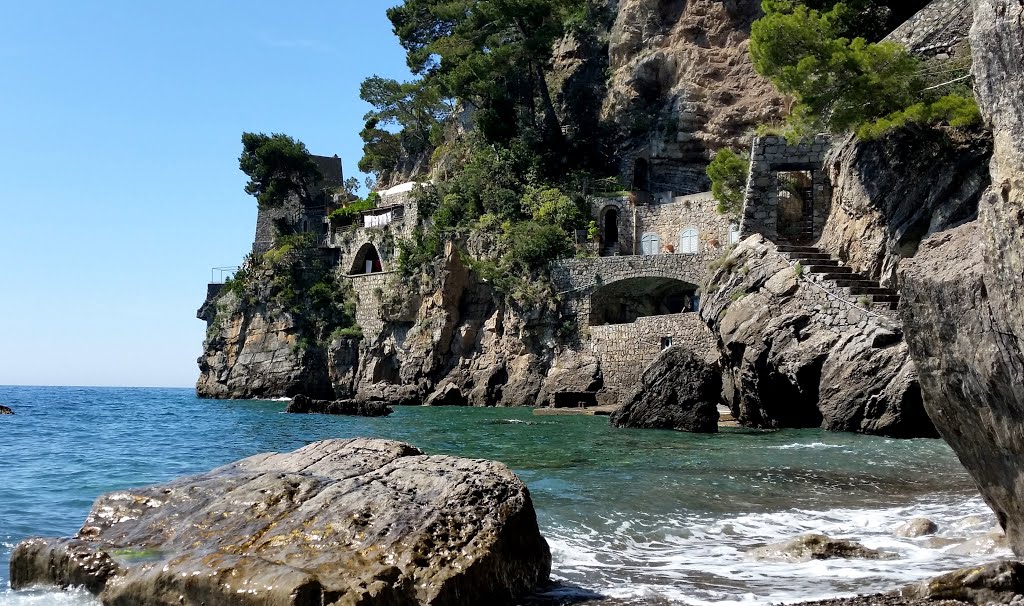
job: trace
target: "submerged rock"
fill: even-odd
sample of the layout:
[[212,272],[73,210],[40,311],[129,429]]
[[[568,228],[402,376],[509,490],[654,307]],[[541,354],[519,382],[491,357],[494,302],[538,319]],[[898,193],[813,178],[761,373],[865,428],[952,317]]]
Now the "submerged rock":
[[1024,595],[1024,563],[1013,561],[997,561],[989,564],[962,569],[939,576],[932,579],[908,586],[898,591],[899,596],[921,599],[936,600],[959,600],[976,604],[1008,604],[1017,596]]
[[812,560],[838,558],[883,559],[895,559],[897,554],[868,548],[856,542],[843,539],[835,539],[819,534],[808,534],[782,542],[768,545],[750,550],[748,554],[757,559],[805,562]]
[[908,538],[913,538],[935,534],[938,530],[938,526],[933,521],[926,518],[913,518],[897,528],[894,532],[896,536]]
[[11,557],[11,585],[15,590],[36,584],[86,587],[105,603],[161,606],[210,604],[307,606],[324,604],[433,605],[510,604],[548,578],[551,562],[549,547],[540,535],[528,488],[506,467],[498,462],[426,455],[411,445],[388,440],[354,439],[318,441],[292,453],[262,453],[200,475],[154,486],[100,496],[77,536],[60,539],[29,539],[18,544]]
[[2,405],[0,405],[0,415],[13,415],[14,411],[10,408],[6,406]]
[[684,348],[673,347],[664,351],[644,372],[640,382],[626,399],[624,406],[611,415],[610,422],[612,426],[653,429],[670,429],[692,432],[712,433],[718,431],[719,412],[717,408],[721,391],[721,376],[716,367]]
[[394,411],[383,401],[331,400],[316,400],[300,394],[295,396],[286,408],[285,412],[301,414],[309,413],[339,415],[375,417],[388,416]]

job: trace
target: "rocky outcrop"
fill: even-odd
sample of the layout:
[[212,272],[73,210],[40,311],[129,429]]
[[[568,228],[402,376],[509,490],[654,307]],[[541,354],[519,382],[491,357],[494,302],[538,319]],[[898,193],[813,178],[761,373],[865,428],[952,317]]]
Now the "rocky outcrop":
[[718,368],[684,348],[673,347],[666,350],[644,371],[640,382],[625,400],[625,404],[611,415],[610,422],[612,426],[651,429],[670,429],[690,432],[713,433],[718,431],[719,412],[717,408],[721,392],[721,376]]
[[896,559],[897,554],[868,548],[857,542],[844,539],[835,539],[819,534],[808,534],[789,540],[752,549],[748,552],[751,557],[762,560],[804,562],[812,560],[831,559],[835,558],[884,559]]
[[896,536],[908,538],[915,538],[934,534],[939,531],[936,523],[929,519],[925,518],[914,518],[899,526],[894,532]]
[[975,0],[971,41],[976,94],[987,124],[993,131],[994,149],[991,167],[991,187],[981,198],[978,221],[929,238],[916,258],[905,261],[901,270],[902,313],[912,353],[919,369],[927,409],[937,428],[975,479],[986,501],[992,506],[1015,554],[1024,556],[1024,485],[1019,481],[1024,469],[1024,322],[1024,98],[1024,6],[1018,0]]
[[804,280],[771,243],[756,235],[740,243],[713,271],[702,302],[701,315],[717,338],[722,367],[723,393],[734,417],[743,425],[765,428],[812,427],[898,437],[934,436],[934,430],[922,406],[917,374],[897,322],[826,291],[821,285]]
[[988,162],[991,155],[991,137],[981,129],[969,132],[940,128],[908,126],[874,141],[861,141],[852,136],[835,143],[825,162],[833,189],[831,209],[821,237],[817,245],[860,273],[888,287],[896,287],[898,265],[903,258],[912,257],[925,237],[974,219],[977,215],[978,201],[989,183]]
[[230,291],[219,296],[216,303],[216,316],[211,318],[203,354],[198,360],[200,375],[195,388],[199,397],[251,399],[290,396],[302,393],[317,397],[330,398],[334,395],[327,368],[327,356],[320,348],[308,347],[302,342],[303,332],[294,315],[269,302],[249,305]]
[[428,604],[443,605],[510,604],[548,578],[551,562],[548,546],[541,536],[527,487],[501,463],[444,456],[427,456],[411,445],[385,440],[352,439],[317,442],[293,452],[260,454],[198,476],[158,486],[108,494],[99,498],[81,530],[71,539],[26,539],[15,548],[11,558],[11,584],[16,590],[33,584],[84,586],[107,604],[158,606],[214,604],[311,606],[322,604]]
[[310,398],[301,394],[295,396],[289,403],[285,410],[286,413],[299,414],[323,414],[353,416],[378,417],[390,415],[394,410],[384,402],[378,401],[359,401],[350,399],[344,400],[319,400]]
[[1024,593],[1024,563],[1013,561],[1000,561],[984,565],[962,569],[925,581],[905,587],[897,592],[900,596],[919,599],[936,600],[958,600],[979,605],[990,604],[1009,604]]
[[10,408],[6,406],[2,405],[0,405],[0,415],[13,415],[14,411]]

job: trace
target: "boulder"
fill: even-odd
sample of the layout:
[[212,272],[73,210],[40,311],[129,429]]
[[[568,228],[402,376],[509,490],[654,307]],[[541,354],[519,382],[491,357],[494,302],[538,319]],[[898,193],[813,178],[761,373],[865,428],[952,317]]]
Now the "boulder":
[[939,600],[957,600],[977,604],[1009,604],[1016,596],[1024,595],[1024,563],[1013,561],[998,561],[989,564],[962,569],[939,576],[929,580],[907,586],[898,591],[899,595],[916,599]]
[[612,426],[653,429],[671,429],[690,432],[711,433],[718,431],[719,412],[717,408],[721,391],[721,376],[716,367],[683,347],[670,347],[660,354],[644,372],[639,383],[627,397],[623,406],[612,414],[610,421]]
[[464,406],[468,405],[467,399],[458,386],[450,382],[446,382],[437,389],[424,401],[423,405],[428,406]]
[[819,534],[807,534],[785,541],[753,549],[747,552],[756,559],[767,560],[803,562],[813,560],[840,558],[851,558],[884,560],[897,558],[897,554],[868,548],[856,542],[843,539],[835,539]]
[[552,556],[540,533],[528,489],[508,468],[497,462],[428,455],[400,441],[358,439],[318,441],[291,453],[263,453],[199,475],[159,485],[100,496],[80,531],[72,538],[23,540],[11,556],[11,586],[17,590],[31,585],[84,586],[106,604],[153,606],[228,604],[241,606],[346,604],[375,605],[440,605],[511,604],[548,578]]
[[896,536],[908,538],[913,538],[935,534],[938,530],[938,526],[933,521],[926,518],[913,518],[900,526],[893,532]]
[[10,408],[6,406],[2,405],[0,405],[0,415],[13,415],[14,411]]
[[295,396],[286,408],[285,413],[305,414],[309,413],[354,416],[377,417],[390,415],[394,410],[384,401],[359,401],[350,399],[340,400],[316,400],[300,394]]

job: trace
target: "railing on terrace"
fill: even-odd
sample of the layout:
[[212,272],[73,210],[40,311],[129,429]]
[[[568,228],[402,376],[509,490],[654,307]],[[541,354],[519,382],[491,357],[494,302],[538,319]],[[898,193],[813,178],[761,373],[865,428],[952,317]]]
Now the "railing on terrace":
[[211,276],[209,284],[224,284],[228,279],[232,278],[239,269],[239,266],[227,266],[223,267],[217,267],[211,268]]

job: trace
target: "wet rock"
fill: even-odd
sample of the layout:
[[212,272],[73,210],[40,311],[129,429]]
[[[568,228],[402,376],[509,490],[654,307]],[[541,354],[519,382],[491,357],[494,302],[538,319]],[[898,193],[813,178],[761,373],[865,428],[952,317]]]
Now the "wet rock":
[[0,415],[13,415],[14,411],[10,408],[6,406],[2,405],[0,405]]
[[971,538],[948,550],[947,553],[966,556],[993,555],[1003,552],[1009,548],[1005,533],[999,528],[995,528],[982,535]]
[[1018,0],[974,0],[974,22],[970,38],[973,60],[974,89],[986,124],[993,131],[994,151],[990,167],[992,187],[981,198],[978,221],[935,235],[925,241],[917,255],[901,264],[901,311],[930,417],[971,475],[1005,531],[1016,555],[1024,557],[1024,445],[1024,302],[1024,150],[1024,32],[1024,7]]
[[976,604],[1009,604],[1015,597],[1024,593],[1024,563],[1013,561],[999,561],[989,564],[961,569],[926,581],[908,586],[898,591],[899,595],[912,598],[934,600],[959,600]]
[[880,560],[895,559],[897,554],[868,548],[856,542],[843,539],[833,539],[824,535],[816,534],[809,534],[775,544],[771,544],[750,550],[749,554],[756,559],[801,562],[820,559],[845,558],[873,559]]
[[81,530],[72,538],[25,540],[14,549],[11,560],[11,586],[17,590],[32,585],[85,586],[107,604],[151,606],[230,604],[239,606],[337,604],[510,605],[548,578],[551,561],[548,545],[540,535],[528,489],[506,466],[496,462],[426,455],[411,445],[385,440],[355,439],[320,441],[288,454],[260,454],[202,474],[161,485],[108,494],[98,499]]
[[384,401],[360,401],[348,399],[344,400],[316,400],[300,394],[295,396],[286,408],[285,413],[307,414],[309,413],[354,416],[377,417],[390,415],[393,411]]
[[721,377],[718,368],[684,348],[672,347],[663,352],[644,372],[639,383],[627,397],[623,406],[611,415],[610,422],[612,426],[651,429],[671,429],[690,432],[711,433],[718,431],[719,412],[717,408],[721,391]]
[[919,517],[910,520],[897,528],[894,532],[895,535],[900,537],[913,538],[935,534],[938,530],[938,526],[932,521],[926,518]]
[[450,382],[446,382],[427,398],[424,402],[424,406],[465,406],[469,403],[461,390],[454,384]]

